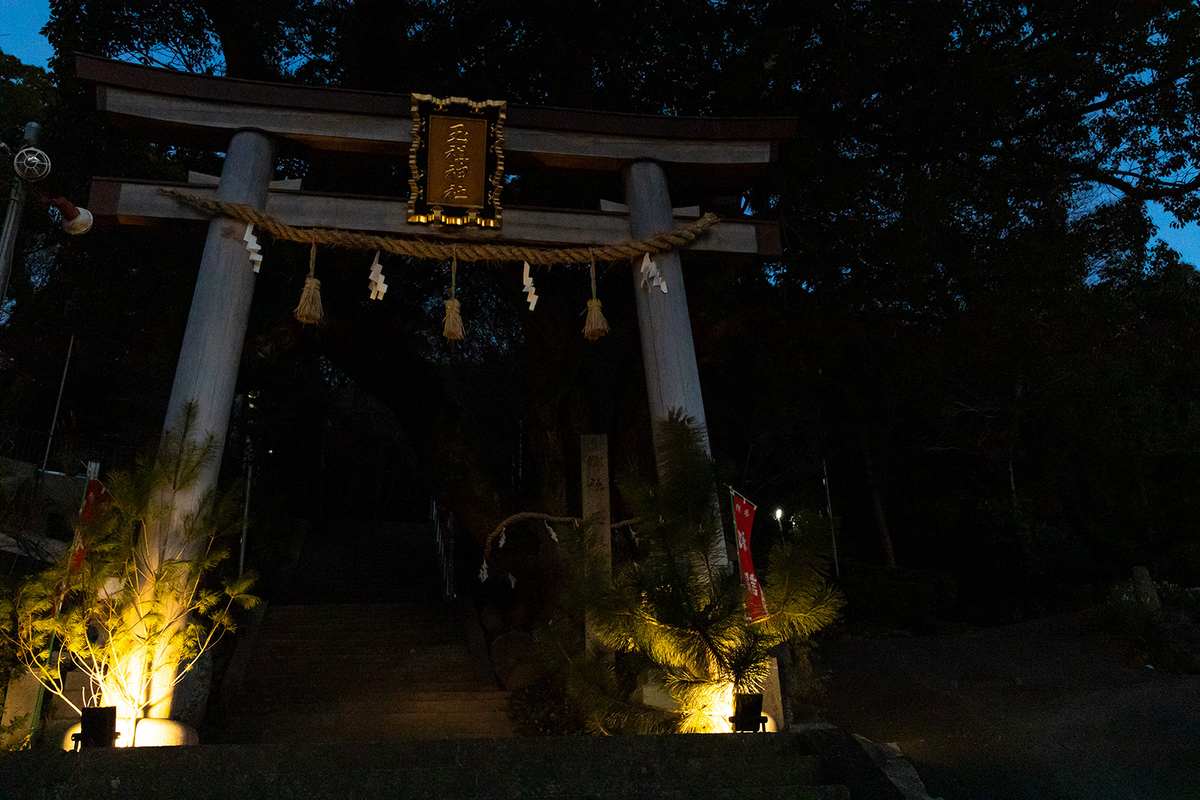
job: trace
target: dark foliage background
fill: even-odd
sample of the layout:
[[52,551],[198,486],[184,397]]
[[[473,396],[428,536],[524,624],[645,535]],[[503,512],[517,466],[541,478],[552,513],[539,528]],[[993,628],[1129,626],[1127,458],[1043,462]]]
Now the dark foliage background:
[[[48,73],[0,60],[0,138],[15,148],[25,120],[43,121],[56,192],[85,198],[90,175],[183,179],[187,169],[219,173],[221,155],[116,138],[96,116],[73,76],[72,51],[234,76],[379,90],[505,98],[511,102],[674,114],[797,115],[801,129],[771,176],[739,196],[713,197],[700,187],[674,186],[674,202],[780,219],[787,252],[776,264],[688,266],[687,285],[713,449],[723,478],[766,507],[822,508],[822,462],[827,463],[844,560],[938,574],[958,588],[946,613],[996,621],[1102,598],[1105,585],[1135,562],[1185,584],[1200,580],[1198,422],[1200,290],[1194,268],[1154,240],[1144,201],[1159,200],[1183,222],[1200,217],[1200,12],[1194,2],[958,3],[443,0],[184,1],[54,0],[48,34],[57,51]],[[465,268],[459,279],[470,339],[454,348],[438,338],[445,266],[392,261],[386,302],[366,300],[363,257],[321,254],[328,324],[304,331],[290,318],[307,261],[299,248],[267,244],[240,381],[248,396],[237,430],[253,432],[261,515],[420,514],[429,493],[447,501],[475,537],[518,506],[560,514],[578,506],[578,434],[608,431],[616,463],[649,469],[649,429],[629,278],[622,268],[601,273],[600,290],[613,333],[594,345],[577,336],[586,282],[566,269],[538,276],[538,312],[524,310],[514,267]],[[0,340],[0,410],[9,424],[45,429],[69,335],[78,335],[63,417],[78,434],[139,442],[158,435],[201,247],[198,232],[106,228],[69,241],[41,214],[27,213]],[[303,177],[306,189],[404,195],[405,166],[314,155],[281,161],[278,177]],[[615,177],[528,171],[513,179],[505,202],[594,208],[600,199],[622,199]],[[400,422],[385,435],[346,398],[356,390],[374,395]],[[229,468],[240,466],[241,434],[226,451]],[[375,496],[351,490],[374,480]]]

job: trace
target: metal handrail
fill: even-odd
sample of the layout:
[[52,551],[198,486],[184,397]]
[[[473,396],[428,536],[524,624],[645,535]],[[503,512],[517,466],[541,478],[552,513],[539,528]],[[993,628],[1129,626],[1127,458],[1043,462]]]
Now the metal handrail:
[[434,528],[435,540],[442,591],[445,599],[450,600],[456,598],[455,580],[454,537],[452,513],[440,509],[436,500],[431,498],[431,520]]

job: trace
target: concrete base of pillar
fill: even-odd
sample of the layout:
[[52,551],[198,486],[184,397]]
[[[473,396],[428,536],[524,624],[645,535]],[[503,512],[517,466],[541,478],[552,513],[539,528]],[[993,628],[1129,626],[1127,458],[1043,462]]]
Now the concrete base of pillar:
[[770,660],[770,673],[763,687],[763,712],[768,718],[767,731],[772,732],[785,730],[784,707],[781,689],[780,672],[777,658],[773,657]]

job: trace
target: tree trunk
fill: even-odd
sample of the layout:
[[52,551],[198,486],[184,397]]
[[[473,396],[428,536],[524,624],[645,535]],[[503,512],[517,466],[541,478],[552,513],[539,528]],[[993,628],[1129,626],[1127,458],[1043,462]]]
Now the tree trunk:
[[1007,452],[1007,466],[1011,501],[1014,514],[1018,511],[1018,497],[1015,482],[1015,473],[1014,469],[1015,449],[1019,433],[1020,414],[1018,404],[1023,392],[1022,382],[1018,380],[1014,388],[1010,417],[1010,422],[1007,434],[1008,443]]
[[890,569],[894,569],[896,565],[895,555],[883,506],[881,495],[865,433],[860,433],[860,439],[862,444],[866,471],[875,522],[884,549],[886,565]]
[[551,405],[538,403],[531,408],[530,451],[535,464],[535,475],[539,494],[535,506],[545,513],[562,516],[568,514],[566,488],[566,463],[558,420],[558,402]]
[[269,48],[265,29],[279,25],[273,2],[248,3],[237,0],[204,0],[202,7],[209,18],[220,42],[225,61],[226,75],[230,77],[261,80],[278,79],[278,73],[265,56]]

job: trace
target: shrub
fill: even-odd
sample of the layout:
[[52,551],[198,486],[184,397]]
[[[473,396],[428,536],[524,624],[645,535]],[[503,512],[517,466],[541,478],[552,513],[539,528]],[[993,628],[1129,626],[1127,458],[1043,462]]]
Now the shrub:
[[[22,665],[36,676],[43,686],[79,711],[78,699],[64,694],[63,674],[70,663],[89,676],[93,696],[80,702],[116,705],[122,717],[139,717],[172,688],[225,631],[234,629],[233,606],[252,607],[258,600],[247,592],[253,581],[252,574],[215,581],[215,571],[229,554],[222,541],[236,529],[237,505],[235,498],[209,491],[195,511],[184,512],[177,506],[199,479],[217,451],[213,437],[192,440],[195,406],[189,406],[180,427],[167,432],[157,448],[128,473],[114,473],[107,482],[112,508],[78,530],[77,547],[67,548],[58,564],[25,580],[12,597],[0,604],[1,635],[15,650]],[[156,686],[161,696],[152,696],[151,686]]]
[[[770,650],[780,643],[802,641],[835,619],[843,603],[840,594],[825,582],[826,567],[817,538],[798,533],[780,538],[770,552],[763,583],[768,617],[750,622],[738,571],[719,566],[718,549],[726,546],[716,501],[716,485],[701,428],[675,413],[655,430],[663,460],[658,486],[626,477],[620,489],[636,511],[636,558],[615,565],[610,575],[596,568],[589,555],[600,532],[589,526],[559,530],[568,572],[560,608],[542,634],[549,658],[571,701],[596,733],[707,732],[727,730],[733,692],[759,692],[769,673]],[[600,643],[614,654],[613,660],[586,651],[582,632],[587,619]],[[668,702],[653,702],[656,693]]]

